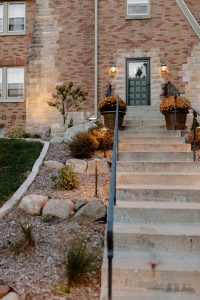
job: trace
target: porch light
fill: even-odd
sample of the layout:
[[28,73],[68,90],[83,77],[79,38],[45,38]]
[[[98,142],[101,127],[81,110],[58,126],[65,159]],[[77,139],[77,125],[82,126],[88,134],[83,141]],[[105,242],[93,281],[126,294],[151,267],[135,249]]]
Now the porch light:
[[116,66],[114,62],[110,65],[111,74],[112,72],[113,74],[116,73]]
[[161,61],[161,73],[166,74],[167,70],[167,64],[163,61]]

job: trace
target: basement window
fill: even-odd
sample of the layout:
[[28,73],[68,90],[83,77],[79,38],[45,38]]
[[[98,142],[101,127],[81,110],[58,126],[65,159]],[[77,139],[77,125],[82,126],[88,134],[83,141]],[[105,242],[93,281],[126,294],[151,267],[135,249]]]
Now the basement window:
[[4,67],[0,68],[0,102],[23,102],[24,100],[24,67]]
[[127,8],[126,7],[127,13],[127,18],[130,19],[144,19],[149,18],[151,17],[150,10],[150,4],[151,0],[126,0]]
[[25,3],[23,2],[0,2],[0,33],[6,35],[10,34],[9,35],[13,34],[15,35],[24,34],[25,32]]

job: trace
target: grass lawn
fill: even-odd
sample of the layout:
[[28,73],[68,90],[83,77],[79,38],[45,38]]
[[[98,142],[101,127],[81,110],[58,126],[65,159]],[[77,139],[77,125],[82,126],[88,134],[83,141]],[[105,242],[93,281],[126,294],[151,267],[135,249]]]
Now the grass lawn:
[[2,206],[5,201],[16,191],[26,178],[26,172],[31,170],[34,163],[38,157],[42,149],[43,145],[39,142],[28,141],[16,139],[0,139],[0,206]]

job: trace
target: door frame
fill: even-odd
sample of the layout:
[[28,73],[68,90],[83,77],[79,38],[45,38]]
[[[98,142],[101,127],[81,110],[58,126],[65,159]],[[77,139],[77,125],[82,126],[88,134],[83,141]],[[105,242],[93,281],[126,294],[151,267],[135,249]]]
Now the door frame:
[[[126,77],[125,75],[126,81],[126,103],[128,107],[128,63],[131,61],[137,61],[135,62],[140,61],[148,61],[149,63],[149,104],[146,106],[151,106],[151,58],[149,57],[143,57],[139,58],[126,58],[126,68],[125,66],[126,73]],[[136,106],[140,106],[140,105],[134,105]],[[142,107],[142,104],[141,106]]]

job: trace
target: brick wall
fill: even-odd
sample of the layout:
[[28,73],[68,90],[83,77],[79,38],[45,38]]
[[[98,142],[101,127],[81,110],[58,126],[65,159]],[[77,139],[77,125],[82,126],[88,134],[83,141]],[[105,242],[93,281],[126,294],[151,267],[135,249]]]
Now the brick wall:
[[[30,0],[26,2],[26,31],[25,35],[0,35],[0,67],[5,66],[26,66],[28,61],[30,38],[31,40],[33,30],[34,16],[35,0]],[[25,130],[26,124],[26,110],[25,103],[4,103],[0,102],[0,124],[4,124],[6,133],[13,131]]]

